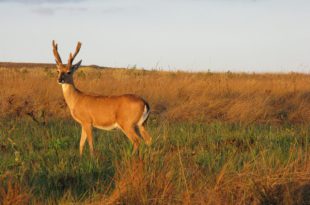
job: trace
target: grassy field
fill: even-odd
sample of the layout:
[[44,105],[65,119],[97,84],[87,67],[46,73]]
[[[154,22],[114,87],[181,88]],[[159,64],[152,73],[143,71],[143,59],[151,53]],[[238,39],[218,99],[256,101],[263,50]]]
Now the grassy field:
[[[150,103],[153,114],[171,122],[212,122],[216,121],[233,123],[238,122],[247,124],[256,123],[267,123],[278,124],[289,123],[298,124],[310,121],[310,76],[303,74],[261,74],[207,73],[197,73],[149,71],[134,69],[97,69],[84,67],[75,74],[76,86],[84,92],[105,95],[116,95],[126,93],[134,93],[140,95]],[[63,98],[61,87],[56,82],[56,69],[37,67],[32,69],[28,68],[0,68],[0,117],[8,117],[32,115],[46,119],[57,117],[69,119],[70,114]]]
[[[154,144],[150,147],[142,146],[138,153],[132,154],[132,147],[120,131],[107,132],[95,131],[95,147],[98,155],[92,160],[87,151],[81,160],[78,154],[78,148],[80,129],[78,125],[72,121],[64,120],[53,120],[43,126],[29,120],[3,120],[1,124],[0,159],[0,171],[2,178],[0,199],[9,201],[13,199],[30,200],[35,203],[49,203],[88,202],[118,201],[128,204],[243,204],[249,203],[260,204],[278,204],[301,201],[310,203],[309,192],[309,156],[308,151],[310,139],[309,135],[310,129],[306,126],[292,126],[276,127],[263,125],[245,126],[234,124],[219,124],[159,123],[154,121],[148,125],[154,138]],[[12,188],[8,189],[8,183],[12,183]]]
[[153,144],[149,147],[142,144],[138,153],[132,153],[132,147],[125,136],[119,130],[109,132],[94,130],[96,156],[91,158],[87,148],[80,159],[78,152],[80,126],[72,120],[63,99],[60,87],[56,82],[55,70],[47,68],[17,68],[0,68],[0,164],[0,203],[5,204],[156,204],[310,204],[310,155],[308,151],[310,139],[310,76],[300,74],[268,74],[196,73],[145,71],[130,69],[104,70],[85,68],[78,72],[76,76],[77,86],[83,90],[103,94],[137,93],[149,101],[152,108],[152,114],[147,126],[153,138]]

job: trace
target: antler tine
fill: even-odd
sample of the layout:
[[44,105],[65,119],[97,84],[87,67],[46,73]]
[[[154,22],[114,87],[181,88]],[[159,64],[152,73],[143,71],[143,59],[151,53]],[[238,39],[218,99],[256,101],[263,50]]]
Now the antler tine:
[[73,53],[70,53],[68,63],[68,64],[69,69],[72,65],[73,61],[79,52],[79,51],[81,47],[81,42],[78,42],[77,45],[74,55],[71,54]]
[[58,46],[55,42],[54,39],[52,43],[53,47],[53,53],[57,64],[62,64],[62,61],[59,55],[58,50]]

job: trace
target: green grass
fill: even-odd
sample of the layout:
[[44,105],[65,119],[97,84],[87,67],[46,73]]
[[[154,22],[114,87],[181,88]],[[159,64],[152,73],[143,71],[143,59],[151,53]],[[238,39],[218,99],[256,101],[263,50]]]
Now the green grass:
[[[134,159],[142,162],[143,172],[147,180],[145,187],[139,182],[144,192],[139,195],[139,203],[153,204],[178,204],[187,200],[201,202],[209,199],[207,193],[211,190],[215,191],[216,184],[223,183],[222,188],[232,177],[245,172],[262,176],[274,174],[291,166],[296,170],[309,160],[310,127],[306,125],[284,126],[256,125],[249,125],[217,123],[207,124],[173,123],[150,121],[148,127],[153,138],[153,143],[151,147],[142,145],[138,153],[132,154],[132,147],[124,135],[118,130],[109,132],[98,130],[94,130],[96,157],[91,159],[87,144],[81,159],[78,152],[80,132],[80,126],[72,120],[52,120],[45,125],[41,125],[28,119],[2,119],[0,123],[0,177],[9,174],[13,179],[14,183],[18,183],[22,188],[21,192],[26,192],[30,194],[32,203],[59,203],[64,201],[77,202],[88,202],[101,196],[109,196],[122,178],[129,172]],[[262,201],[261,192],[253,193],[257,187],[254,178],[248,182],[252,193],[257,195],[257,199]],[[122,203],[130,204],[132,191],[121,199]],[[228,203],[236,200],[233,189],[228,193]],[[3,181],[0,188],[6,189],[7,182]],[[171,191],[161,192],[162,187],[168,187]],[[221,180],[222,173],[229,177]],[[295,180],[287,178],[287,183]],[[189,196],[184,198],[184,193],[189,193]],[[161,183],[155,180],[163,180]],[[133,185],[133,189],[138,189]]]

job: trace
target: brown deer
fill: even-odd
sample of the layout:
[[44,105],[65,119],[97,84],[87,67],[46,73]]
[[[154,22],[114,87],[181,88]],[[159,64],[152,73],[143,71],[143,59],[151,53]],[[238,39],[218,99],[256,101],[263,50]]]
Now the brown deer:
[[133,145],[135,151],[138,147],[140,143],[140,139],[143,138],[147,145],[151,143],[151,138],[144,126],[150,112],[150,108],[147,102],[140,97],[132,94],[128,94],[117,96],[98,96],[86,94],[77,89],[74,84],[73,75],[80,66],[82,61],[81,60],[77,63],[73,65],[73,61],[81,47],[81,43],[79,41],[74,54],[70,53],[67,65],[63,64],[58,51],[58,47],[53,39],[52,45],[58,73],[58,83],[62,85],[63,94],[66,102],[70,110],[72,117],[81,125],[82,129],[80,141],[80,156],[82,156],[84,144],[87,138],[91,155],[94,156],[93,141],[92,128],[95,127],[100,129],[109,130],[116,128],[120,128],[129,139]]

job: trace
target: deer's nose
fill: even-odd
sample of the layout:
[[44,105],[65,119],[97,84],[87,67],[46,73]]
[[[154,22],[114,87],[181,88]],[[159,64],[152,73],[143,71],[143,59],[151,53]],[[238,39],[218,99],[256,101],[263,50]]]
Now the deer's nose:
[[58,83],[64,83],[64,79],[62,75],[58,78]]

